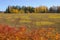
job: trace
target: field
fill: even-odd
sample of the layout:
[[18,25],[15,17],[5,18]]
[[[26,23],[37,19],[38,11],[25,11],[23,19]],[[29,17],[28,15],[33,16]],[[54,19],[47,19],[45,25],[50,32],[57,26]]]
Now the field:
[[[56,32],[60,33],[60,14],[54,13],[56,14],[52,13],[45,13],[43,14],[39,13],[41,14],[35,13],[37,14],[0,14],[0,24],[6,25],[10,25],[9,26],[18,28],[22,26],[26,26],[28,28],[27,31],[28,32],[29,32],[33,29],[48,28],[55,28],[55,32]],[[41,38],[41,40],[42,40],[42,39]],[[52,40],[53,40],[53,39],[52,38]]]
[[0,23],[5,24],[7,24],[11,26],[18,26],[18,27],[22,25],[26,25],[26,26],[34,28],[37,27],[37,28],[40,27],[54,27],[59,28],[56,30],[59,30],[60,26],[60,14],[52,14],[48,13],[50,14],[46,13],[48,14],[0,14]]

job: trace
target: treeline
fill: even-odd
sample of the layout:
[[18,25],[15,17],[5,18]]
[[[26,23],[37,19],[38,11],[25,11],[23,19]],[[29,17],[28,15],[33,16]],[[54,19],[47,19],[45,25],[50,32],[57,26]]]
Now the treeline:
[[9,7],[5,9],[7,10],[3,13],[60,13],[60,6],[53,6],[49,8],[45,6],[34,7],[28,6],[29,7],[24,6],[20,7],[21,6],[7,6]]

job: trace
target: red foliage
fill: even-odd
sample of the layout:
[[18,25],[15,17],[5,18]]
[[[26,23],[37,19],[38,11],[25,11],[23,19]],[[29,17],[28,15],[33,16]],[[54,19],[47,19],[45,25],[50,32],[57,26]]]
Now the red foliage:
[[9,25],[1,25],[0,23],[0,40],[60,40],[60,35],[57,31],[56,33],[54,32],[55,28],[44,28],[36,29],[32,29],[31,32],[25,32],[28,31],[26,26],[20,26],[17,31],[17,28],[8,26]]

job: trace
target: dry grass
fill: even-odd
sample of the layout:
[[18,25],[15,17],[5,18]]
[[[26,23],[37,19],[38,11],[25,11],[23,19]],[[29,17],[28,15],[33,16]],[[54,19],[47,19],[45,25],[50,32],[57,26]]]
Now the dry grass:
[[60,31],[59,29],[60,27],[60,14],[54,13],[56,14],[52,13],[51,14],[49,13],[46,13],[42,14],[0,14],[0,23],[7,24],[13,26],[26,25],[29,27],[35,28],[33,27],[43,27],[41,26],[48,27],[52,27],[50,26],[55,27],[56,27],[57,30]]

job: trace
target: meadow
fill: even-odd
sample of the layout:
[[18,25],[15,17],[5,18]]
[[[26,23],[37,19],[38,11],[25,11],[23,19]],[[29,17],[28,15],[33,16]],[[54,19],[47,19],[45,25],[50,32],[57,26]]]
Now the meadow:
[[[33,14],[35,13],[29,14],[31,13],[26,14],[22,13],[24,14],[6,14],[2,13],[1,15],[0,13],[0,24],[7,25],[9,25],[11,27],[20,28],[22,26],[26,26],[27,27],[27,31],[25,32],[29,32],[27,33],[31,32],[31,30],[36,30],[40,29],[41,31],[45,28],[45,32],[46,31],[50,28],[54,28],[56,30],[53,30],[56,36],[57,31],[59,34],[60,32],[60,14],[54,13],[39,13]],[[59,40],[57,39],[53,39],[55,38],[51,39],[52,40]],[[33,39],[25,39],[27,40],[31,40]],[[38,38],[36,39],[33,40],[39,40]],[[41,38],[43,39],[40,39],[41,40],[45,40],[45,39]],[[35,37],[37,33],[36,33],[34,37]],[[52,32],[52,30],[49,31]],[[37,31],[35,31],[35,32],[39,32]],[[46,40],[49,40],[47,38]],[[44,31],[43,33],[45,34]],[[41,29],[42,27],[43,29]],[[25,40],[24,38],[23,40]],[[50,34],[49,33],[49,35],[50,35]],[[52,35],[53,35],[53,34],[52,33]],[[60,38],[59,37],[59,39],[60,39]],[[34,32],[34,31],[33,31],[33,32]]]
[[22,25],[25,25],[29,27],[30,26],[33,28],[38,27],[36,28],[41,27],[54,27],[59,28],[60,26],[60,14],[55,13],[57,14],[51,13],[47,13],[41,14],[43,13],[37,14],[39,13],[33,14],[35,13],[31,14],[0,14],[0,23],[5,24],[7,24],[11,26],[18,26],[18,27]]

